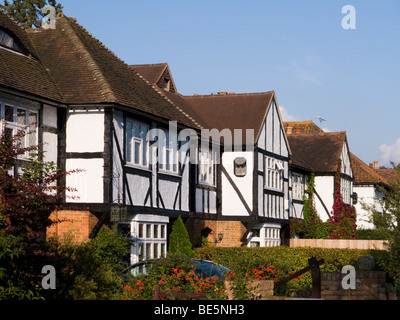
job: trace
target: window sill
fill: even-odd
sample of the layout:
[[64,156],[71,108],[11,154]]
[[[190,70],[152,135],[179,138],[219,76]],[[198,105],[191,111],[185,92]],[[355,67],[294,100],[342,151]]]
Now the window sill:
[[182,176],[178,173],[170,171],[158,169],[160,170],[158,171],[160,174],[172,176],[181,178]]
[[145,171],[149,172],[153,172],[152,171],[149,167],[145,166],[138,165],[131,163],[126,163],[125,166],[131,168]]

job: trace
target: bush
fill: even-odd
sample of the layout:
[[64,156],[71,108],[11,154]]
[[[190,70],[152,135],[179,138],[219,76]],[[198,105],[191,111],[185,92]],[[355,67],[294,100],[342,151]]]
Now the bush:
[[[376,262],[377,266],[384,270],[388,260],[387,252],[372,250],[329,249],[315,248],[292,248],[286,247],[264,248],[243,248],[199,248],[195,250],[196,256],[201,259],[208,259],[225,266],[231,270],[238,274],[254,274],[254,270],[259,271],[259,266],[273,266],[273,275],[276,282],[308,266],[308,259],[315,257],[319,260],[324,258],[325,262],[321,267],[321,271],[330,272],[341,272],[342,266],[349,265],[357,266],[357,261],[361,256],[366,255],[371,256]],[[311,273],[307,272],[297,279],[290,281],[284,285],[275,289],[275,294],[278,295],[305,297],[310,296],[312,287]]]
[[194,252],[192,248],[192,244],[191,242],[186,228],[180,215],[177,220],[173,224],[169,242],[169,253],[178,253],[183,254],[189,257],[194,257]]

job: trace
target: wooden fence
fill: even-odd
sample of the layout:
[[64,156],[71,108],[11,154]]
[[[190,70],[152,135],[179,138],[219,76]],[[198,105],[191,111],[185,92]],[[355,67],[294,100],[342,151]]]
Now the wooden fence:
[[290,239],[290,247],[303,247],[324,248],[328,248],[351,249],[364,249],[385,250],[389,249],[388,248],[385,240],[339,240],[317,239]]

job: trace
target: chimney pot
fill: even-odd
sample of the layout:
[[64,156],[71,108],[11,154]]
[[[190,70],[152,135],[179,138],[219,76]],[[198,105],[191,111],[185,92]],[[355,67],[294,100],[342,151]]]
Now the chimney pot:
[[289,126],[287,128],[287,133],[288,135],[292,135],[293,131],[293,127]]
[[369,167],[372,168],[373,168],[373,164],[371,163],[369,163]]
[[225,90],[222,90],[218,92],[218,96],[219,95],[223,96],[228,94],[229,93]]
[[377,170],[378,168],[378,161],[374,161],[374,169]]

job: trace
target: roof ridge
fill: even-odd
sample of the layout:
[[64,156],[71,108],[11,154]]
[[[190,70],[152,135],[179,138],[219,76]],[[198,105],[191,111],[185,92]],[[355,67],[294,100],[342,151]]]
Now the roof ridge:
[[216,94],[202,95],[194,94],[196,95],[184,95],[181,97],[188,98],[198,98],[217,97],[225,97],[244,96],[253,96],[258,95],[275,94],[275,92],[273,89],[272,91],[264,92],[245,93],[234,93],[223,95]]
[[111,86],[108,82],[106,78],[103,74],[100,68],[87,49],[73,28],[70,23],[74,23],[90,36],[95,39],[87,30],[74,21],[72,21],[64,15],[60,15],[56,18],[60,21],[64,20],[67,22],[63,24],[66,36],[70,39],[76,50],[80,52],[82,58],[86,63],[89,69],[92,73],[96,81],[97,79],[101,89],[101,94],[107,102],[117,102],[117,99],[113,91]]

